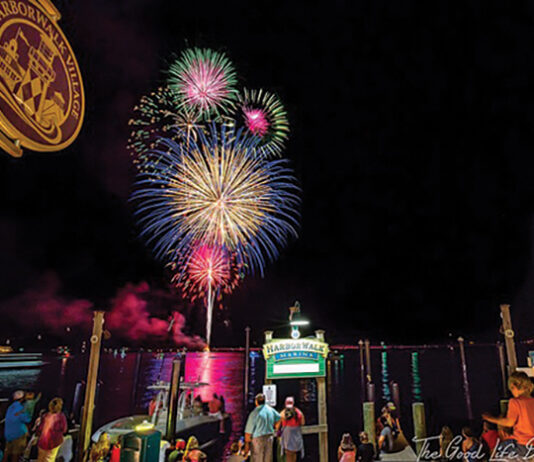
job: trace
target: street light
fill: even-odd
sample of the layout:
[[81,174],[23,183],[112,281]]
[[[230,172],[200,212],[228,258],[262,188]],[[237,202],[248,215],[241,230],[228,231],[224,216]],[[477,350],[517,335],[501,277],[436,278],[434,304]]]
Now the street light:
[[302,315],[300,309],[300,304],[297,300],[289,309],[290,313],[289,316],[290,326],[292,327],[291,336],[294,340],[300,338],[300,334],[299,327],[302,326],[306,326],[310,324],[309,320],[305,319]]

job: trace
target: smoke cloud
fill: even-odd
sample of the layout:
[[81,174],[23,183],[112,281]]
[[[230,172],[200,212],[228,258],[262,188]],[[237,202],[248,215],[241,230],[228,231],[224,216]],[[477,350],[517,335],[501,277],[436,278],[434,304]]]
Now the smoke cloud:
[[[92,326],[92,311],[94,307],[91,301],[83,299],[70,300],[61,295],[62,283],[55,272],[48,272],[39,279],[36,284],[19,295],[0,304],[0,312],[25,330],[40,330],[57,335],[65,334],[67,328],[74,331],[89,332]],[[151,342],[165,342],[198,350],[206,345],[199,336],[189,336],[183,332],[187,319],[179,312],[175,310],[167,320],[152,316],[149,310],[149,304],[145,298],[151,294],[151,287],[145,282],[137,284],[129,284],[118,290],[105,317],[105,328],[111,332],[113,338],[117,337],[136,344],[144,342],[150,347]]]

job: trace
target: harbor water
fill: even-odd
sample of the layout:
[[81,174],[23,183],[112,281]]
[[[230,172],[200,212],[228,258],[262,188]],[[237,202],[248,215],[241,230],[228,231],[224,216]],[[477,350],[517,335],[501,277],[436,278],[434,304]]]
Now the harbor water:
[[[428,435],[437,435],[442,425],[450,425],[456,431],[469,421],[458,346],[452,345],[438,348],[371,349],[372,375],[376,391],[377,410],[391,395],[390,381],[398,382],[400,388],[401,422],[407,438],[412,438],[411,403],[419,398],[425,403]],[[145,412],[153,393],[148,387],[159,380],[170,381],[174,353],[103,353],[101,357],[95,415],[96,426],[127,415]],[[227,411],[232,415],[233,438],[242,435],[246,415],[253,405],[253,396],[261,390],[264,378],[264,362],[260,352],[251,352],[249,396],[244,398],[244,352],[187,352],[184,375],[185,381],[197,381],[210,383],[198,391],[206,402],[215,393],[223,395]],[[362,398],[359,351],[354,349],[340,350],[327,363],[328,422],[330,451],[333,458],[342,433],[349,432],[355,436],[362,428],[361,402]],[[43,404],[55,396],[63,396],[67,413],[72,411],[82,398],[79,383],[85,380],[88,355],[74,355],[68,358],[45,357],[46,365],[36,369],[0,370],[0,397],[7,397],[15,389],[31,389],[43,392]],[[466,344],[467,370],[475,429],[480,423],[480,414],[486,411],[497,412],[503,388],[501,373],[496,346],[477,346]],[[298,405],[304,412],[310,425],[317,422],[315,380],[278,381],[278,408],[287,395],[294,396]],[[307,460],[315,460],[316,436],[306,436]],[[519,363],[526,363],[527,346],[518,344]],[[416,353],[418,370],[414,370],[414,353]]]

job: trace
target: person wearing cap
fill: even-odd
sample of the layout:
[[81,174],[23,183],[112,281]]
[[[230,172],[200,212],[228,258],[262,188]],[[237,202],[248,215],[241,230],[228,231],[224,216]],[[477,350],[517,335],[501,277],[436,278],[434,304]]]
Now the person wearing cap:
[[6,411],[4,433],[6,444],[6,448],[4,458],[5,462],[18,462],[20,458],[23,454],[26,447],[28,431],[27,425],[31,420],[30,416],[25,412],[22,402],[24,398],[24,391],[18,390],[13,395],[13,402]]
[[281,419],[280,414],[266,403],[265,395],[261,393],[256,395],[255,402],[256,407],[249,415],[245,428],[245,444],[244,451],[246,455],[251,449],[251,462],[272,462],[273,444],[273,437],[276,423]]
[[285,407],[280,414],[281,418],[279,425],[281,436],[281,446],[286,462],[296,462],[298,453],[300,453],[302,459],[304,456],[304,446],[302,434],[302,427],[305,423],[305,419],[303,414],[294,404],[294,397],[287,397],[285,401]]

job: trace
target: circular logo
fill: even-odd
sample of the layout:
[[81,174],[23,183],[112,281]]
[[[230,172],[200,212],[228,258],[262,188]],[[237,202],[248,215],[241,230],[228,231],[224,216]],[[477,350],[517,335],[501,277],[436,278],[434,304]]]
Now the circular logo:
[[36,151],[55,151],[65,148],[75,139],[81,128],[85,107],[82,79],[73,51],[59,27],[45,12],[36,0],[19,0],[17,1],[0,1],[0,126],[9,136],[20,140],[21,145]]

